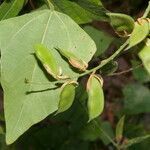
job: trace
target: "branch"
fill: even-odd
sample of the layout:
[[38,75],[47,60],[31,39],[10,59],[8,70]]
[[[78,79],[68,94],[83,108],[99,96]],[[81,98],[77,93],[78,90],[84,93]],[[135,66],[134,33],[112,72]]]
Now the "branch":
[[129,40],[128,40],[121,46],[120,47],[114,54],[113,54],[108,58],[100,62],[102,63],[100,65],[96,67],[91,69],[92,70],[88,70],[83,73],[78,75],[78,76],[71,77],[71,79],[75,79],[86,75],[96,71],[98,70],[111,61],[119,55],[121,51],[125,49],[129,42]]
[[133,68],[128,68],[130,69],[126,70],[123,71],[110,74],[109,76],[118,76],[123,74],[128,73],[132,71],[137,69],[143,65],[141,64],[137,65],[137,66]]

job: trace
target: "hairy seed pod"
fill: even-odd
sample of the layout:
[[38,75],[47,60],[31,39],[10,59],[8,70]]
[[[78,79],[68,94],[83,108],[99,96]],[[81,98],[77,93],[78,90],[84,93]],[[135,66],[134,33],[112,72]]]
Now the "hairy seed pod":
[[144,45],[138,55],[139,55],[139,56],[142,61],[144,66],[150,75],[150,38],[147,38],[145,41]]
[[84,61],[79,58],[73,53],[69,51],[60,49],[58,48],[55,49],[63,56],[68,59],[69,63],[74,67],[79,69],[81,71],[85,71],[88,66],[88,64]]
[[74,100],[75,94],[75,89],[78,83],[75,81],[71,81],[64,83],[61,88],[60,98],[57,112],[55,113],[57,114],[65,111],[70,108]]
[[128,49],[138,44],[142,41],[148,36],[150,28],[150,27],[149,23],[150,24],[148,19],[143,18],[139,18],[135,23],[135,26],[133,32],[132,32],[130,37],[129,40],[129,46],[126,48]]
[[97,117],[102,113],[104,106],[104,95],[102,87],[103,83],[103,82],[102,78],[101,78],[94,74],[92,74],[89,78],[87,84],[88,100],[87,106],[88,106],[89,121],[90,121]]

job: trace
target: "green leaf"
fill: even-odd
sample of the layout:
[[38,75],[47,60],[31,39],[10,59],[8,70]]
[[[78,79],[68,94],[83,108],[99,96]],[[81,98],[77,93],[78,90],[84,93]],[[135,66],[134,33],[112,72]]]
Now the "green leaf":
[[70,108],[74,100],[75,96],[75,89],[77,85],[77,82],[73,81],[69,81],[71,82],[64,83],[61,88],[61,90],[59,102],[57,114],[65,111]]
[[146,113],[150,112],[150,100],[149,102],[150,96],[150,90],[146,87],[140,84],[131,84],[127,85],[123,90],[124,98],[124,109],[126,110],[124,110],[126,114],[133,114]]
[[120,141],[121,140],[123,136],[123,132],[124,124],[125,116],[121,117],[121,118],[117,124],[116,129],[116,139],[119,143]]
[[[46,10],[38,11],[18,17],[6,20],[0,22],[0,38],[1,60],[1,81],[4,92],[4,102],[6,125],[6,140],[7,144],[11,144],[20,136],[33,125],[47,117],[50,114],[54,112],[58,109],[59,95],[61,89],[52,83],[53,79],[47,73],[45,74],[44,70],[32,54],[35,52],[33,47],[36,43],[40,43],[45,44],[47,48],[53,52],[53,54],[57,61],[59,66],[63,69],[63,73],[72,76],[76,76],[79,74],[72,70],[67,62],[63,60],[59,53],[53,47],[59,47],[63,49],[73,50],[75,54],[79,53],[81,59],[88,63],[94,54],[96,50],[95,44],[91,38],[68,16],[58,12],[54,11]],[[40,84],[25,84],[24,81],[25,78],[34,83],[42,83]]]
[[25,0],[8,0],[10,1],[6,0],[0,5],[0,20],[8,19],[9,18],[14,17],[19,13],[23,6],[25,2]]
[[113,140],[114,137],[113,130],[110,123],[106,121],[103,122],[98,119],[97,123],[98,122],[96,126],[95,122],[92,121],[85,125],[84,125],[83,129],[79,132],[79,136],[82,140],[89,141],[95,141],[99,139],[101,139],[104,144],[106,145],[110,144],[110,142],[106,136],[101,130],[105,131]]
[[93,18],[95,18],[92,14],[84,9],[76,3],[68,0],[54,0],[50,1],[54,4],[56,10],[64,13],[70,16],[73,20],[79,24],[84,24],[90,22],[92,22]]
[[107,50],[109,46],[112,42],[113,41],[113,37],[111,37],[111,36],[107,34],[102,31],[96,29],[91,26],[85,26],[83,29],[86,31],[95,42],[97,47],[97,50],[94,56],[96,56],[96,57],[101,55]]
[[134,27],[134,22],[133,18],[127,15],[119,13],[107,13],[107,15],[108,15],[110,19],[110,23],[118,35],[122,36],[126,36],[131,33]]
[[99,116],[102,112],[104,108],[104,95],[102,87],[102,83],[101,79],[97,76],[92,74],[88,80],[87,84],[88,100],[88,107],[89,121],[90,121]]
[[[100,126],[101,130],[100,135],[99,135],[104,144],[107,145],[111,143],[109,139],[108,141],[108,137],[106,136],[107,135],[105,134],[109,135],[110,138],[112,139],[116,138],[115,137],[111,123],[109,121],[105,121],[101,123]],[[104,132],[102,132],[103,129]],[[103,133],[105,132],[106,134]],[[99,130],[100,132],[100,129]]]
[[139,53],[140,54],[138,54],[144,65],[144,66],[148,72],[150,76],[150,38],[147,38],[145,42],[145,44]]
[[78,0],[77,2],[80,6],[94,15],[99,17],[99,20],[108,21],[109,19],[109,17],[105,14],[108,13],[109,11],[105,9],[100,0],[99,3],[95,1],[91,0]]
[[[51,0],[51,2],[52,2],[54,6],[57,11],[60,11],[67,14],[68,15],[75,21],[79,24],[83,24],[88,23],[93,21],[91,20],[96,20],[98,19],[103,20],[107,20],[108,17],[107,17],[105,13],[106,11],[105,9],[100,2],[98,4],[97,0],[94,0],[93,3],[90,2],[90,8],[91,6],[90,11],[86,6],[88,6],[89,8],[89,4],[87,5],[86,3],[89,3],[87,0],[85,0],[81,3],[80,4],[81,0],[77,2],[75,2],[67,0]],[[95,8],[99,11],[96,14],[92,12],[96,10],[95,9]],[[86,5],[85,7],[85,3]],[[91,10],[92,8],[92,11]]]
[[127,48],[128,49],[138,44],[142,41],[148,36],[149,32],[149,21],[146,19],[139,19],[137,20],[139,21],[135,22],[135,26],[133,32],[132,32],[130,37],[129,40],[129,44]]
[[144,136],[138,137],[128,140],[125,144],[120,147],[123,149],[125,149],[135,144],[142,142],[147,139],[150,138],[150,135],[146,135]]

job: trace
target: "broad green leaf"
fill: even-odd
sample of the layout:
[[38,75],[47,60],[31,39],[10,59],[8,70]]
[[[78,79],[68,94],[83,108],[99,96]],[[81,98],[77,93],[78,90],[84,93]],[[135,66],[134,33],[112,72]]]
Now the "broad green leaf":
[[120,141],[121,140],[123,136],[123,132],[124,124],[125,116],[121,117],[121,118],[117,124],[116,129],[116,139],[119,143]]
[[68,15],[75,21],[79,24],[84,24],[89,22],[93,22],[91,21],[96,17],[94,16],[89,12],[80,6],[76,3],[68,0],[52,0],[51,2],[54,4],[55,8],[55,9]]
[[75,96],[75,89],[77,85],[77,82],[71,81],[70,82],[64,83],[61,88],[61,90],[59,102],[57,114],[65,111],[70,108],[74,100]]
[[[105,121],[100,124],[100,128],[102,129],[100,134],[101,135],[99,135],[104,144],[107,145],[111,143],[109,139],[108,141],[108,137],[107,138],[106,133],[107,135],[110,135],[108,136],[112,138],[110,139],[114,139],[115,137],[111,123],[109,121]],[[105,135],[104,133],[105,131],[106,134]],[[104,131],[103,133],[102,130]]]
[[0,20],[8,19],[9,18],[14,17],[19,13],[23,6],[25,2],[25,0],[5,0],[0,6]]
[[101,79],[97,76],[92,74],[88,80],[87,84],[88,100],[88,104],[87,102],[88,107],[89,121],[90,121],[97,117],[102,113],[104,106],[104,95],[102,87],[102,83]]
[[127,15],[119,13],[107,13],[107,15],[108,15],[110,19],[110,23],[118,35],[123,36],[128,36],[128,33],[129,35],[132,31],[134,27],[134,22],[133,18]]
[[[75,21],[79,24],[83,24],[88,23],[93,21],[91,20],[107,20],[108,17],[107,17],[105,13],[106,11],[105,9],[100,2],[96,2],[96,0],[92,3],[90,1],[90,7],[91,7],[90,11],[89,9],[85,9],[88,7],[84,7],[87,2],[87,0],[84,0],[81,5],[81,3],[80,2],[81,0],[80,1],[76,2],[71,1],[67,0],[51,0],[51,1],[54,5],[55,9],[62,12],[67,14],[68,15]],[[97,14],[93,13],[91,10],[95,11],[95,6],[98,10]],[[82,5],[83,4],[84,4],[84,6]],[[93,6],[94,8],[92,8]]]
[[144,136],[138,137],[128,140],[125,144],[120,147],[123,149],[125,149],[135,144],[142,142],[147,139],[150,138],[150,135],[146,135]]
[[138,19],[137,23],[136,21],[135,24],[134,29],[132,33],[131,34],[130,38],[129,39],[129,46],[126,48],[128,49],[138,44],[142,41],[148,36],[150,27],[149,26],[149,21],[146,19]]
[[[63,49],[71,50],[83,60],[87,63],[91,59],[94,54],[96,50],[95,44],[91,38],[68,16],[55,11],[45,10],[42,11],[38,11],[18,17],[6,20],[0,22],[0,33],[1,65],[1,81],[4,92],[4,102],[6,125],[6,140],[7,144],[11,144],[20,136],[33,125],[42,120],[50,114],[56,111],[58,107],[60,88],[56,87],[52,82],[54,81],[51,77],[39,64],[39,61],[36,60],[33,54],[35,52],[33,46],[38,43],[44,44],[53,54],[57,61],[59,66],[63,69],[63,73],[72,76],[76,76],[79,74],[72,70],[67,62],[63,60],[59,53],[53,47],[59,47]],[[24,81],[26,77],[31,83],[39,83],[37,84],[25,84]]]
[[145,42],[145,44],[139,53],[140,54],[138,54],[144,65],[144,66],[148,72],[150,76],[150,38],[147,38]]
[[68,59],[69,63],[74,67],[79,69],[81,71],[85,71],[88,66],[88,64],[86,62],[79,58],[79,56],[77,56],[70,50],[71,51],[60,49],[61,48],[56,48],[56,51],[57,49],[59,53],[67,59]]
[[150,90],[146,87],[140,84],[130,84],[128,85],[123,89],[124,99],[123,98],[124,102],[124,110],[126,114],[133,114],[146,113],[150,112]]
[[96,29],[91,26],[85,26],[83,29],[86,31],[95,42],[97,47],[97,50],[94,56],[97,56],[95,57],[102,55],[107,49],[113,40],[113,39],[114,38],[109,35],[101,31]]
[[105,14],[108,13],[109,11],[105,9],[100,0],[98,4],[96,1],[90,0],[78,0],[77,2],[80,6],[94,15],[99,17],[99,20],[108,21],[109,19],[109,17]]

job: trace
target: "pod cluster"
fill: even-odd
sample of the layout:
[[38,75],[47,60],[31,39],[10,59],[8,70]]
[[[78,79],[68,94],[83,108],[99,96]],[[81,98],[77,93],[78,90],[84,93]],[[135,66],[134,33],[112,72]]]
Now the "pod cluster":
[[[42,44],[38,44],[34,46],[35,52],[35,54],[37,58],[42,64],[43,66],[50,75],[54,78],[58,80],[61,79],[68,79],[61,87],[59,97],[58,109],[56,113],[56,114],[61,113],[69,109],[73,103],[73,102],[75,98],[75,94],[76,88],[78,84],[76,81],[71,80],[68,76],[64,75],[63,76],[62,70],[58,63],[57,63],[56,59],[51,51],[48,49]],[[102,78],[95,74],[91,74],[87,82],[87,92],[88,96],[87,107],[89,117],[89,121],[93,120],[101,114],[104,108],[104,95],[102,85],[103,87],[103,82]],[[80,70],[81,71],[86,71],[86,69],[88,66],[88,64],[78,57],[73,53],[70,51],[64,50],[57,48],[56,50],[64,57],[65,57],[69,64],[74,67]]]
[[[36,58],[37,57],[40,61],[43,65],[47,72],[54,78],[58,80],[62,79],[66,79],[70,77],[66,75],[63,75],[62,69],[60,65],[58,64],[56,59],[53,54],[52,51],[47,48],[42,44],[37,44],[34,46]],[[79,58],[73,53],[67,50],[63,50],[58,48],[56,49],[60,54],[60,55],[64,56],[68,61],[69,64],[74,67],[80,70],[81,71],[85,71],[88,66],[88,64],[86,62]]]

